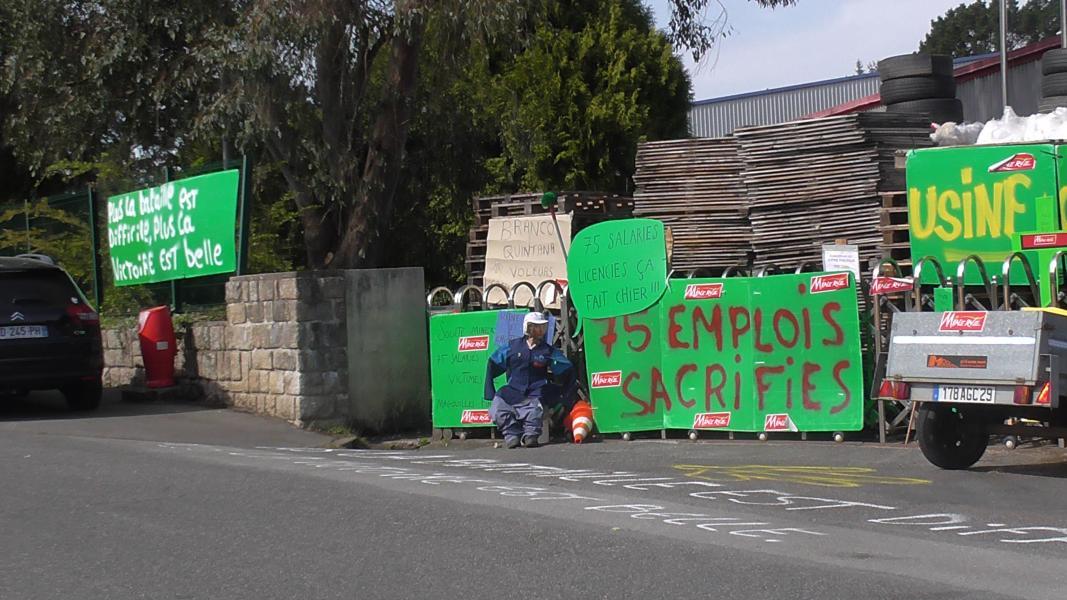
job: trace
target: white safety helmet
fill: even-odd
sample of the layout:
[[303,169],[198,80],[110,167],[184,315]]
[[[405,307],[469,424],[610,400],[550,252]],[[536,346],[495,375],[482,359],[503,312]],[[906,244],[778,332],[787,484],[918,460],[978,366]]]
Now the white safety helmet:
[[529,325],[534,324],[542,325],[548,323],[546,316],[540,312],[530,312],[524,316],[523,323],[523,333],[528,333]]

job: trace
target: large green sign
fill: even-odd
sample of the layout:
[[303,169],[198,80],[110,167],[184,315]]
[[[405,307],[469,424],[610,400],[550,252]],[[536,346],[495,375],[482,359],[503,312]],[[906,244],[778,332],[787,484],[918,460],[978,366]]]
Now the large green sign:
[[[935,257],[944,267],[946,276],[955,277],[958,262],[975,254],[985,263],[989,275],[1000,275],[1002,263],[1012,251],[1012,234],[1036,231],[1047,232],[1061,229],[1059,181],[1063,179],[1055,157],[1058,148],[1049,144],[967,146],[916,150],[909,154],[907,168],[909,231],[913,261],[929,255]],[[966,283],[975,284],[981,281],[978,269],[972,262],[966,270]],[[1011,273],[1012,283],[1025,283],[1024,269],[1017,262]],[[931,268],[924,271],[923,283],[936,283],[936,278]],[[1036,273],[1043,268],[1032,261]],[[1031,261],[1037,258],[1031,253],[1026,253]]]
[[230,170],[170,182],[161,186],[108,197],[108,235],[114,280],[117,286],[143,284],[235,271],[235,225],[239,170]]
[[[430,340],[432,417],[433,427],[441,428],[492,426],[488,411],[489,403],[484,400],[484,383],[490,354],[516,333],[511,325],[517,319],[520,332],[522,317],[528,310],[512,310],[438,314],[430,318]],[[496,381],[498,388],[506,382],[502,375]]]
[[567,263],[569,294],[579,314],[586,319],[603,318],[634,313],[652,306],[664,292],[667,273],[666,248],[663,222],[651,219],[628,219],[600,223],[583,229],[572,241]]
[[849,273],[809,273],[758,278],[732,278],[671,281],[671,287],[655,305],[637,314],[585,321],[586,356],[595,421],[602,432],[627,432],[665,428],[749,431],[856,431],[863,427],[864,397],[856,288]]

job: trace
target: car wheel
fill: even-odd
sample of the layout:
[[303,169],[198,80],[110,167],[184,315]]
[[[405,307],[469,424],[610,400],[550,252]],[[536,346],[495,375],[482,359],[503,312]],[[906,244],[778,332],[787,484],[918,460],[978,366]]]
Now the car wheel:
[[879,61],[877,65],[877,71],[881,80],[886,81],[903,77],[929,76],[946,77],[953,77],[953,62],[951,57],[946,55],[930,55],[918,53],[891,57]]
[[68,386],[62,389],[67,404],[70,409],[76,411],[85,411],[97,409],[101,403],[103,391],[102,383],[98,381],[92,382],[82,382]]
[[1043,76],[1041,82],[1041,86],[1042,96],[1046,98],[1051,97],[1067,95],[1067,72],[1053,73]]
[[1042,74],[1047,75],[1058,73],[1067,72],[1067,49],[1063,48],[1054,48],[1045,52],[1042,58]]
[[917,435],[921,451],[928,461],[941,468],[950,470],[965,469],[975,464],[983,456],[988,444],[989,434],[984,422],[972,416],[968,416],[962,409],[944,405],[938,406],[929,406],[925,403],[919,407]]
[[929,115],[933,122],[940,123],[949,121],[960,123],[963,119],[963,110],[961,100],[954,98],[942,98],[938,99],[926,99],[895,103],[886,106],[886,111],[890,113],[919,113]]
[[880,86],[880,96],[883,104],[888,105],[901,102],[937,98],[954,98],[956,90],[955,80],[950,77],[923,77],[907,77],[886,81]]

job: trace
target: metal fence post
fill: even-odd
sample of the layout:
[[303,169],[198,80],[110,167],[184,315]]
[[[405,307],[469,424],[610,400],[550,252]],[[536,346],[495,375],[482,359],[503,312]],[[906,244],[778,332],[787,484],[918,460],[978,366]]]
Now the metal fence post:
[[98,223],[96,201],[95,195],[91,186],[87,188],[89,217],[90,236],[92,257],[92,278],[94,293],[95,306],[98,311],[101,309],[103,300],[103,291],[101,287],[102,277],[100,256],[98,244]]
[[248,270],[248,257],[250,241],[250,204],[251,194],[250,161],[247,154],[242,154],[241,164],[239,196],[239,220],[236,275],[245,275]]

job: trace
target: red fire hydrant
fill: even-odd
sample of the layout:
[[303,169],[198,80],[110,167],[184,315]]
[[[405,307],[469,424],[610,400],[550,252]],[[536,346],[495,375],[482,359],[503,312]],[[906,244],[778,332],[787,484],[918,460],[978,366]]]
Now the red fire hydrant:
[[177,351],[175,335],[169,306],[158,306],[141,311],[139,318],[139,340],[146,373],[147,387],[158,388],[175,386],[175,370],[174,361]]

